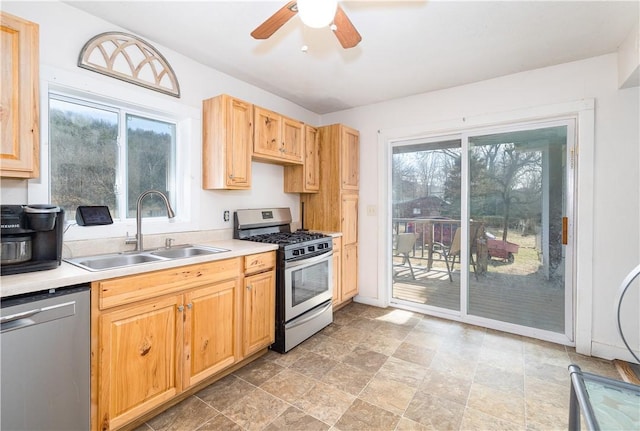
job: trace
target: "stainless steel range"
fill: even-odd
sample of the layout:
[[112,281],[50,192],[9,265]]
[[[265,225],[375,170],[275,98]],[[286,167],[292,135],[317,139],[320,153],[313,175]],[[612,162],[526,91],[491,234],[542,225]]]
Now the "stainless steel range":
[[324,234],[304,231],[291,231],[291,213],[289,208],[241,209],[234,213],[234,238],[239,239],[278,244],[276,274],[276,326],[275,343],[270,347],[275,351],[285,353],[332,322],[333,270],[333,259],[332,238]]

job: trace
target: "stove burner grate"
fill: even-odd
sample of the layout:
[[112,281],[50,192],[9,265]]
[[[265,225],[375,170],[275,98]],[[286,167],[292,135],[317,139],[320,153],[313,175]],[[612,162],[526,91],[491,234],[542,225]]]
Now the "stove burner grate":
[[291,232],[271,233],[252,236],[244,239],[252,241],[259,242],[283,245],[299,243],[327,237],[328,236],[321,233],[307,232],[302,232],[299,231],[295,232]]

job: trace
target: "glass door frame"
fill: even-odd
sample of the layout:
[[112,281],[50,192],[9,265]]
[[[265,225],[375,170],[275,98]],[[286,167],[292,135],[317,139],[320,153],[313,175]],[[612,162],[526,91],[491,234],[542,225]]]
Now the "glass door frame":
[[[462,156],[461,171],[461,250],[468,250],[469,244],[468,236],[470,211],[469,204],[470,195],[469,182],[469,137],[489,134],[532,130],[549,127],[567,126],[567,138],[566,155],[567,165],[564,173],[566,181],[566,211],[564,215],[569,220],[567,244],[565,248],[565,259],[564,334],[509,323],[485,318],[468,314],[469,262],[469,254],[465,252],[460,253],[460,267],[468,269],[460,272],[460,311],[438,308],[393,298],[392,292],[393,286],[392,271],[387,271],[388,304],[427,314],[503,331],[567,345],[575,345],[576,298],[577,294],[576,287],[575,218],[577,174],[575,151],[577,146],[578,125],[576,115],[570,115],[530,120],[514,120],[500,124],[480,125],[446,133],[426,133],[403,139],[399,138],[387,141],[387,196],[386,202],[388,219],[385,228],[387,232],[386,244],[391,244],[392,200],[392,160],[393,148],[399,145],[414,145],[418,143],[429,143],[457,139],[461,140],[461,152]],[[392,265],[391,248],[386,246],[387,265]]]

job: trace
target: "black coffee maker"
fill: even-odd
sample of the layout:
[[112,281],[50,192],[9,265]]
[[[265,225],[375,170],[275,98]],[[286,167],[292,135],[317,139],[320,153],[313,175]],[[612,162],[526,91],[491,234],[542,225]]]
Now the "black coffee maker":
[[0,271],[1,275],[6,275],[53,269],[57,268],[61,264],[64,226],[64,212],[61,208],[51,205],[0,205],[1,219],[1,236]]

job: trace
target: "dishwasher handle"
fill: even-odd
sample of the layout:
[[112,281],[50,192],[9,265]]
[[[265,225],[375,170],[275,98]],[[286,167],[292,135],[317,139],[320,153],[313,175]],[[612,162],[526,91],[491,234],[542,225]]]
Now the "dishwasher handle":
[[23,328],[37,324],[44,323],[63,318],[72,316],[76,314],[76,300],[39,308],[32,309],[27,311],[15,313],[5,316],[0,317],[0,333],[4,333],[10,331]]

